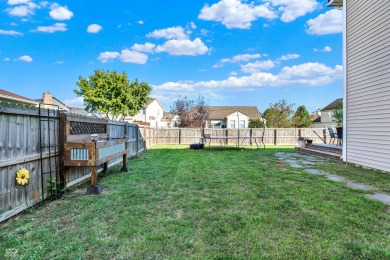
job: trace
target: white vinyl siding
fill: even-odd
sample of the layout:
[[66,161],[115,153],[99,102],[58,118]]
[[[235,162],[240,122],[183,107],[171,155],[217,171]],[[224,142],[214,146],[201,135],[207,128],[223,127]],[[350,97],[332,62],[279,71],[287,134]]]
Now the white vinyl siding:
[[347,14],[346,43],[346,70],[347,77],[346,82],[346,132],[347,136],[346,149],[346,161],[390,172],[390,39],[390,20],[387,16],[390,12],[390,0],[365,1],[347,0],[346,10]]

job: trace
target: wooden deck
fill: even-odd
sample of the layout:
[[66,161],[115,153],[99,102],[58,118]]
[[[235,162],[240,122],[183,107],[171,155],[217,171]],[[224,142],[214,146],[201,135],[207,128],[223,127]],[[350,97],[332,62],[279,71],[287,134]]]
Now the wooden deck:
[[341,161],[342,151],[342,147],[341,145],[331,144],[307,144],[305,148],[301,147],[296,147],[296,152],[322,157],[330,159],[339,160]]

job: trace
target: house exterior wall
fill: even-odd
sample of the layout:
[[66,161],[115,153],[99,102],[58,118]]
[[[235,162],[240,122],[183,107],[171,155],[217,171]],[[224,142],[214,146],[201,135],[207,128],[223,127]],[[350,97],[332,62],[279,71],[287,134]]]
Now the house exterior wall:
[[321,111],[321,122],[327,123],[332,122],[336,123],[335,122],[333,118],[334,112],[333,110],[324,110],[326,111]]
[[222,126],[226,126],[226,124],[225,120],[221,119],[222,120],[207,120],[206,123],[206,128],[227,128]]
[[345,88],[345,112],[344,125],[346,137],[344,141],[344,160],[353,163],[386,171],[390,171],[390,48],[390,20],[388,16],[390,12],[390,0],[362,1],[343,0],[346,15],[344,36],[345,52],[344,62],[346,70]]
[[141,109],[139,113],[133,117],[135,121],[144,122],[149,122],[151,127],[161,127],[161,120],[163,117],[163,109],[162,107],[157,100],[155,100],[149,104],[145,109]]
[[[227,119],[226,124],[227,128],[243,128],[248,128],[249,117],[239,112],[235,112],[227,116]],[[232,122],[233,121],[235,122],[234,127],[233,127]],[[243,125],[242,123],[243,120]]]

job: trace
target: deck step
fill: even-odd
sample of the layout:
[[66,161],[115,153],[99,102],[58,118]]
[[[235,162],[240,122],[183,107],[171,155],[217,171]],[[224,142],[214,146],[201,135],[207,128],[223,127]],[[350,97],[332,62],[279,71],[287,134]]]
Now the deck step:
[[320,150],[309,148],[296,147],[296,152],[305,154],[310,155],[312,155],[326,158],[331,159],[337,160],[341,161],[341,155],[340,153],[336,153],[329,151],[324,150]]
[[306,148],[317,150],[329,151],[330,152],[342,154],[342,146],[338,145],[334,145],[320,144],[308,144],[307,143]]

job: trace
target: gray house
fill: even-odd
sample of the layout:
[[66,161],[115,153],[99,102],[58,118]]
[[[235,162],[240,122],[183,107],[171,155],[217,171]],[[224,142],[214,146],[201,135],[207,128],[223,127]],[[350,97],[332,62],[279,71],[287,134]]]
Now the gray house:
[[342,1],[328,0],[328,6],[343,6],[344,18],[344,32],[343,36],[344,46],[344,95],[343,160],[349,162],[390,172],[390,40],[390,0],[367,1],[347,0]]
[[334,128],[337,126],[337,122],[334,118],[334,112],[338,104],[343,102],[343,98],[340,98],[335,100],[326,106],[322,109],[318,111],[317,110],[318,117],[314,120],[312,122],[312,127],[315,128],[330,128],[328,127]]

